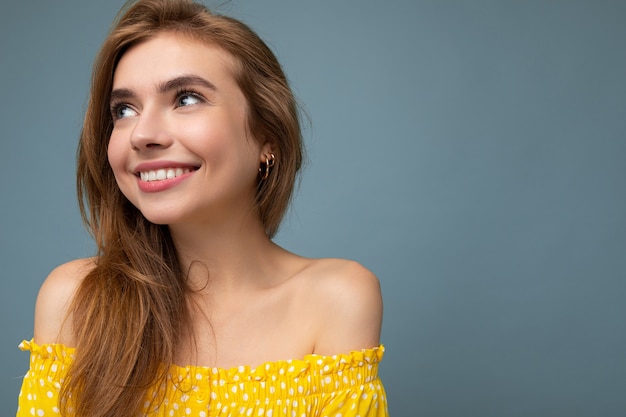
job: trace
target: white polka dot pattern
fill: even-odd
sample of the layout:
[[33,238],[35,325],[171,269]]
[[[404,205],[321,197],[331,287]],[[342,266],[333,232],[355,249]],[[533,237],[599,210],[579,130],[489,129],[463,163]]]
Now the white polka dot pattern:
[[[388,417],[386,397],[383,386],[378,376],[378,364],[385,353],[382,346],[340,355],[329,356],[309,355],[301,360],[290,360],[271,362],[255,368],[243,366],[226,369],[192,366],[184,367],[172,366],[167,383],[149,392],[141,416],[149,417],[170,416],[212,417],[220,416],[247,417]],[[73,350],[62,345],[38,345],[31,341],[25,341],[20,344],[20,348],[31,352],[30,368],[24,379],[18,402],[17,417],[36,416],[59,416],[58,395],[67,367],[71,365]],[[149,400],[161,393],[165,393],[160,404],[152,404]]]

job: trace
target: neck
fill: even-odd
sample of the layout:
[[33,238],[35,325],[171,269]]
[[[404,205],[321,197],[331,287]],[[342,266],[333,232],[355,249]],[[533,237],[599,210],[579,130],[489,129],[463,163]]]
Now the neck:
[[282,250],[269,239],[258,216],[250,216],[228,221],[222,220],[215,224],[187,224],[171,225],[170,229],[183,269],[189,272],[190,282],[196,288],[206,288],[209,283],[212,292],[218,291],[239,290],[244,286],[258,287],[266,285],[263,278],[271,276],[271,270],[276,254]]

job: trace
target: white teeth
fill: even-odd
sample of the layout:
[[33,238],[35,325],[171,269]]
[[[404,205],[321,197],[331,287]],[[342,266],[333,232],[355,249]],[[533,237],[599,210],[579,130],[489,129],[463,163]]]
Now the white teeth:
[[141,180],[146,182],[163,180],[168,179],[172,179],[184,174],[191,172],[190,168],[170,168],[168,169],[161,169],[149,171],[144,171],[139,173]]

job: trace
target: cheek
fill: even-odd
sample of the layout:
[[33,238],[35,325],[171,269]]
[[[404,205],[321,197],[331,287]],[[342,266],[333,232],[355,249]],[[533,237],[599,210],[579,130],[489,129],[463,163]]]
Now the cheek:
[[110,139],[109,144],[107,150],[107,155],[109,164],[115,176],[116,181],[121,188],[120,179],[122,173],[126,172],[126,158],[124,150],[119,139],[116,139],[113,134]]
[[229,131],[222,126],[208,123],[197,123],[192,125],[191,124],[185,125],[177,129],[177,135],[181,140],[181,144],[191,152],[209,161],[218,161],[228,147],[229,140]]
[[115,138],[111,137],[107,149],[107,155],[109,164],[115,173],[116,169],[116,165],[118,164],[120,157],[118,148],[117,143],[114,139]]
[[213,168],[230,167],[234,169],[241,164],[241,159],[246,157],[248,152],[242,144],[246,139],[238,127],[220,120],[219,122],[211,123],[200,123],[193,125],[187,125],[178,130],[180,137],[185,138],[184,145],[193,153],[199,156]]

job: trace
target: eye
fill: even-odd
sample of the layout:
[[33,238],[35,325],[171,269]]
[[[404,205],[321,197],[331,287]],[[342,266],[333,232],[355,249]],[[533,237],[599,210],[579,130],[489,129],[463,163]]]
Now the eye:
[[182,107],[194,105],[199,103],[204,100],[202,98],[199,94],[191,91],[185,91],[177,94],[176,103],[176,107]]
[[119,104],[111,104],[111,114],[114,120],[122,119],[128,117],[136,116],[137,112],[129,106],[120,102]]

